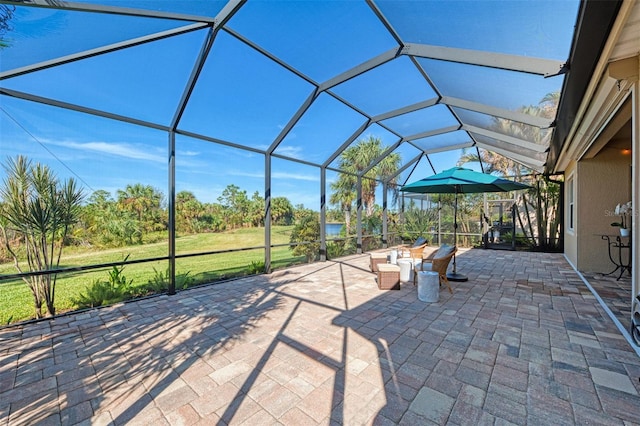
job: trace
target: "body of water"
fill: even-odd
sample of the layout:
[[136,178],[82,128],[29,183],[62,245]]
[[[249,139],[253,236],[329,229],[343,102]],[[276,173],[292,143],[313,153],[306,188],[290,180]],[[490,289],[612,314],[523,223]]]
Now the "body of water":
[[325,226],[325,232],[327,237],[338,236],[339,236],[341,230],[344,224],[340,223],[326,223]]

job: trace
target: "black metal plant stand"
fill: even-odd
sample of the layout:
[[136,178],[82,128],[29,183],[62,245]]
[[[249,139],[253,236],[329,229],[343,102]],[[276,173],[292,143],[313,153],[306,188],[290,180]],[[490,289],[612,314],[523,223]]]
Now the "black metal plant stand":
[[[621,236],[617,235],[615,236],[605,235],[601,235],[602,239],[607,241],[608,245],[608,254],[610,261],[617,267],[612,271],[606,275],[611,275],[619,270],[620,272],[616,280],[620,280],[624,272],[627,271],[631,275],[631,257],[632,250],[630,237],[623,237],[628,240],[628,243],[624,243]],[[626,262],[623,261],[622,251],[626,249],[630,250]],[[617,251],[617,259],[615,259],[615,251]],[[614,249],[614,254],[612,254],[612,246]],[[610,239],[614,237],[614,242]]]

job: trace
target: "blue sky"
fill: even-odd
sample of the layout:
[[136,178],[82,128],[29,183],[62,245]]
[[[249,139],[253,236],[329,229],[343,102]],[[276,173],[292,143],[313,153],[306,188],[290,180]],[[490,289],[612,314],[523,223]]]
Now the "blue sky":
[[[89,192],[100,189],[113,192],[135,182],[151,185],[166,193],[168,135],[164,132],[4,96],[0,98],[0,157],[26,155],[55,169],[61,177],[76,176]],[[0,86],[168,126],[207,31],[196,31],[1,81]],[[313,85],[263,56],[223,30],[218,36],[178,128],[263,151],[272,143],[313,90]],[[319,83],[393,48],[397,44],[363,1],[249,1],[227,25],[232,29]],[[560,0],[551,2],[494,1],[484,2],[456,2],[456,13],[452,15],[449,1],[377,2],[405,41],[566,60],[576,14],[577,1]],[[176,21],[91,14],[22,7],[17,9],[13,32],[7,35],[12,46],[2,51],[1,71],[185,25]],[[264,193],[264,155],[178,135],[176,150],[176,190],[191,190],[201,201],[214,202],[226,186],[233,183],[249,193]],[[562,77],[543,79],[473,66],[418,59],[442,94],[509,109],[538,102],[544,94],[561,88]],[[407,56],[403,56],[333,88],[334,93],[372,116],[435,97],[435,93]],[[366,119],[326,93],[321,94],[276,150],[278,154],[322,164]],[[316,167],[273,158],[272,196],[286,196],[294,203],[318,209],[320,176]],[[403,136],[456,123],[444,106],[437,106],[383,122]],[[180,6],[179,12],[214,16],[224,3],[188,1],[184,2],[127,2],[127,6],[150,7],[161,11]],[[463,131],[422,140],[420,146],[439,147],[469,140]],[[460,154],[460,150],[429,155],[437,172],[453,166]],[[379,137],[387,146],[397,141],[397,136],[374,124],[361,135]],[[397,150],[406,162],[420,151],[405,143]],[[423,160],[409,180],[417,180],[433,172]],[[329,183],[337,174],[328,172]],[[123,6],[125,2],[103,2]]]

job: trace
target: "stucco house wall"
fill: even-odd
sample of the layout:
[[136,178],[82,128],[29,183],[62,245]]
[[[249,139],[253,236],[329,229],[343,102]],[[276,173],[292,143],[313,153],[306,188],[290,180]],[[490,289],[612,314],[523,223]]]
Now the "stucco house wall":
[[615,148],[606,148],[593,158],[578,162],[575,174],[576,194],[576,219],[578,223],[576,228],[575,243],[577,258],[576,267],[582,271],[608,273],[614,268],[608,256],[606,241],[602,240],[601,234],[618,235],[619,229],[610,225],[613,222],[619,221],[619,217],[614,215],[615,205],[631,200],[631,154]]

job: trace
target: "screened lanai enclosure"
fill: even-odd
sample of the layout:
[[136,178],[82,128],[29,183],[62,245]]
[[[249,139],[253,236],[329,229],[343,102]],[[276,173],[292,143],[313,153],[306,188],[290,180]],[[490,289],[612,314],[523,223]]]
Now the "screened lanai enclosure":
[[[66,282],[75,282],[80,290],[112,273],[125,281],[166,283],[169,294],[195,281],[208,282],[246,272],[269,271],[296,261],[325,260],[339,242],[358,252],[398,243],[406,204],[397,194],[398,187],[459,164],[477,171],[527,175],[543,174],[556,123],[556,110],[566,77],[575,24],[581,10],[579,1],[203,1],[106,0],[94,1],[25,0],[1,2],[0,118],[2,175],[5,186],[24,161],[26,171],[39,165],[54,173],[60,186],[73,179],[82,198],[63,242],[50,245],[53,262],[27,265],[22,238],[4,209],[3,228],[22,268],[15,270],[11,252],[3,247],[0,285],[25,286],[21,280],[57,273],[59,301]],[[343,233],[327,235],[327,222],[338,224]],[[4,191],[2,202],[8,206],[11,191]],[[56,264],[59,245],[65,247]]]

